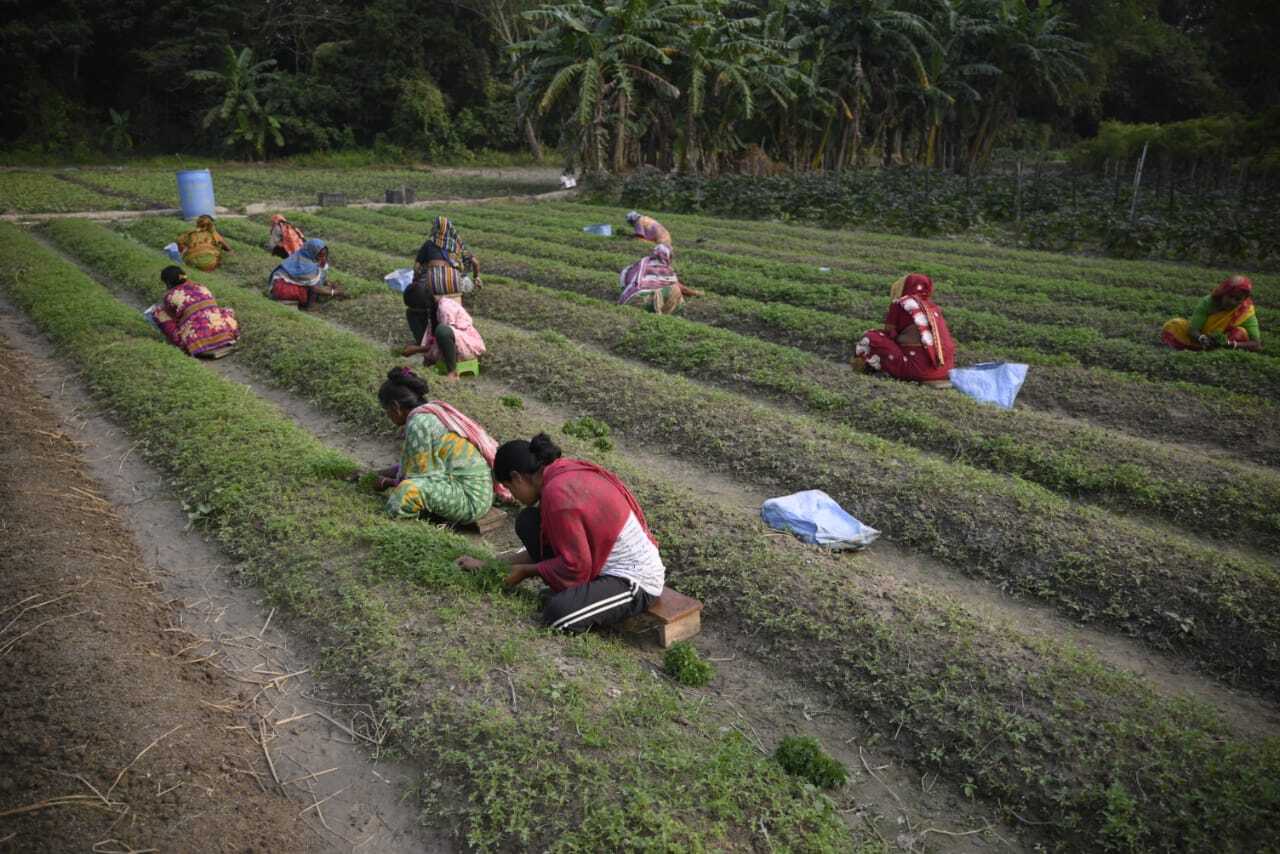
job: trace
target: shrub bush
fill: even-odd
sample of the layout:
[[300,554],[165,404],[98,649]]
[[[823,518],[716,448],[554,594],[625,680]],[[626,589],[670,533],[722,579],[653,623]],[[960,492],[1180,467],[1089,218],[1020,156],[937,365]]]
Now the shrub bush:
[[841,763],[824,752],[816,739],[810,737],[788,736],[777,747],[774,754],[775,758],[787,773],[805,780],[820,788],[827,789],[837,788],[847,782],[848,772]]
[[689,641],[679,641],[668,649],[664,657],[664,670],[680,684],[692,687],[703,687],[711,681],[715,674],[714,664],[702,659],[694,646]]

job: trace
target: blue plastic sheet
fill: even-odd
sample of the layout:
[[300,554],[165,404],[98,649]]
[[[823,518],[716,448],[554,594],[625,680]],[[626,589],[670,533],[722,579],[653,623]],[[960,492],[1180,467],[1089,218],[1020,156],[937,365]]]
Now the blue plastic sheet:
[[178,245],[174,242],[166,245],[163,250],[168,257],[176,264],[182,264],[182,257]]
[[1028,372],[1028,365],[1016,363],[998,362],[987,362],[964,368],[955,368],[950,371],[950,380],[954,388],[979,401],[993,404],[1005,409],[1011,409]]
[[766,500],[761,509],[762,519],[773,528],[791,532],[806,543],[836,549],[858,549],[867,546],[877,538],[880,532],[862,523],[847,512],[825,492],[820,490],[807,490],[790,495]]
[[384,280],[391,289],[403,294],[412,284],[414,276],[414,271],[410,268],[400,268],[384,276]]
[[608,237],[612,235],[612,224],[594,224],[583,227],[583,231],[589,234]]

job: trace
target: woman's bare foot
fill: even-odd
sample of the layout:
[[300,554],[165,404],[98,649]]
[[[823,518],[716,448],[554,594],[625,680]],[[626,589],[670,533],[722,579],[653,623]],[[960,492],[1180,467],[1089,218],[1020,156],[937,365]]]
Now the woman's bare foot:
[[442,381],[449,383],[459,382],[460,376],[456,369],[453,371],[449,372],[442,377]]
[[421,348],[417,345],[409,344],[403,347],[400,354],[405,357],[409,357],[421,352]]

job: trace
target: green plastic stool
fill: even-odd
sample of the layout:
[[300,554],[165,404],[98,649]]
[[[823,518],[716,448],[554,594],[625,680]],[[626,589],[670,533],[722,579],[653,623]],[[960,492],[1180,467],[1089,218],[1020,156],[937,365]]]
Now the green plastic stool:
[[[456,366],[459,376],[470,375],[479,377],[480,372],[478,359],[471,359],[473,360],[459,361]],[[444,361],[438,361],[434,366],[435,374],[443,376],[448,372]]]

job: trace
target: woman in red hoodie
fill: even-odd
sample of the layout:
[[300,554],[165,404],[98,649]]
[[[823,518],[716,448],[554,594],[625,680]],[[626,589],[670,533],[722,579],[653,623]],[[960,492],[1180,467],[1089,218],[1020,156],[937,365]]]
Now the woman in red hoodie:
[[[583,460],[561,459],[561,451],[545,433],[531,439],[505,442],[497,451],[493,467],[494,481],[507,487],[526,508],[517,516],[516,531],[525,549],[506,560],[512,566],[505,583],[514,587],[529,578],[539,577],[552,589],[541,616],[547,626],[574,633],[610,624],[644,612],[662,593],[666,573],[656,544],[636,499],[613,473]],[[462,568],[475,569],[485,564],[476,558],[462,557],[458,562]]]

